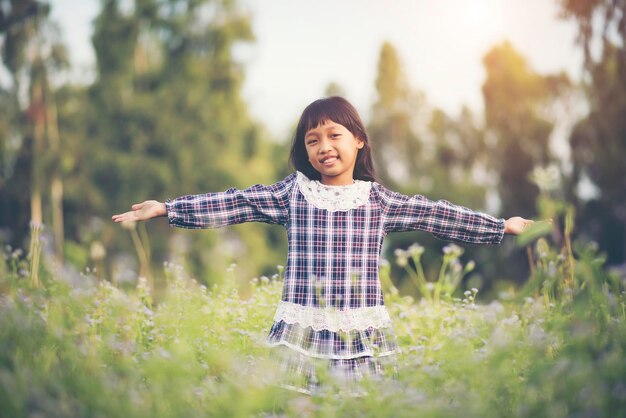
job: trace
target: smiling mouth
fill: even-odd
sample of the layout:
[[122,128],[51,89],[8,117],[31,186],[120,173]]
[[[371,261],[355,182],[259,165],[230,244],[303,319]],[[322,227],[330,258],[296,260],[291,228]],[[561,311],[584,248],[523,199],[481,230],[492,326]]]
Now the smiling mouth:
[[331,157],[327,157],[323,159],[320,160],[321,164],[326,165],[331,165],[337,161],[338,159],[338,157],[333,156]]

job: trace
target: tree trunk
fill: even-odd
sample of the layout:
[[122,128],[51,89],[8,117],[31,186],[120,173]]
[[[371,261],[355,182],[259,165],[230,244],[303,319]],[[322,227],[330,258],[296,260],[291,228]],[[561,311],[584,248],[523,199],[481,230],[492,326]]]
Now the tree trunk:
[[63,198],[63,186],[61,169],[60,140],[58,131],[56,103],[52,93],[46,94],[46,120],[47,134],[50,146],[50,150],[54,160],[51,176],[51,193],[52,221],[54,241],[55,257],[58,266],[62,266],[63,260],[64,235]]
[[43,114],[43,88],[41,80],[36,80],[32,88],[29,113],[34,126],[33,133],[33,141],[31,163],[32,164],[31,179],[31,222],[36,225],[43,224],[41,186],[42,178],[41,159],[45,134],[45,118]]

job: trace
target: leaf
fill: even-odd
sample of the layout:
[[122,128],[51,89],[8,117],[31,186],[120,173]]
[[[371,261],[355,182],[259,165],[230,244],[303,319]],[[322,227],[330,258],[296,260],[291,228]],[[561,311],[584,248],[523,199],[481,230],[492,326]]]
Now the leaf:
[[518,235],[516,242],[517,246],[522,247],[526,246],[533,241],[539,238],[550,234],[552,230],[552,223],[549,221],[538,221],[529,226],[523,233]]

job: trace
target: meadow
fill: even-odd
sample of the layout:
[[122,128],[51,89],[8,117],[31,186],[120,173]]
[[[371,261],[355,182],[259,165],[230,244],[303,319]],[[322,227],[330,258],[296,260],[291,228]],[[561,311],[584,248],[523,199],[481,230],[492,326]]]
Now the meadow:
[[404,296],[391,284],[389,263],[383,263],[381,274],[388,306],[402,351],[398,359],[397,380],[366,382],[367,396],[351,397],[335,392],[309,397],[278,388],[280,377],[263,343],[281,293],[281,266],[273,277],[252,278],[244,298],[235,284],[236,267],[227,270],[223,284],[208,288],[189,277],[181,266],[164,264],[166,284],[156,298],[150,282],[141,277],[131,286],[118,286],[99,278],[93,271],[84,271],[77,282],[45,267],[35,232],[28,254],[5,246],[0,267],[0,417],[277,417],[308,416],[331,417],[626,417],[626,327],[625,278],[605,268],[603,258],[592,244],[572,244],[557,249],[542,237],[527,243],[534,270],[525,287],[501,293],[497,299],[482,301],[479,289],[462,289],[462,276],[472,268],[471,263],[461,264],[462,249],[453,245],[444,247],[443,262],[438,277],[425,278],[420,260],[423,250],[418,244],[397,252],[395,262],[406,269],[421,297]]

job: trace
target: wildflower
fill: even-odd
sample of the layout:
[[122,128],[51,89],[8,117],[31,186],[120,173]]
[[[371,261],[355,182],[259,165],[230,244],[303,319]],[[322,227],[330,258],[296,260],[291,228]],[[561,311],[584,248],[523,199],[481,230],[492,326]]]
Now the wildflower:
[[408,256],[406,251],[401,249],[397,249],[393,252],[396,256],[396,262],[398,266],[402,267],[406,267],[408,264]]
[[31,220],[29,224],[30,229],[34,231],[39,231],[44,228],[44,224],[37,222]]
[[424,252],[424,247],[416,243],[414,243],[407,249],[406,253],[407,253],[412,257],[420,257]]
[[546,167],[542,167],[538,166],[534,168],[530,176],[531,181],[533,181],[538,187],[544,193],[556,190],[560,187],[560,176],[559,169],[553,164]]
[[476,265],[474,261],[472,260],[471,260],[465,265],[464,272],[465,274],[470,272],[474,270]]
[[457,258],[461,256],[464,252],[464,249],[460,247],[455,244],[447,244],[443,249],[443,253],[450,256],[450,257]]

